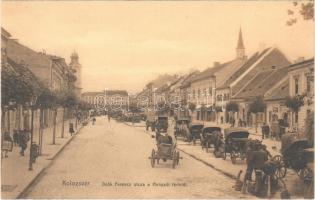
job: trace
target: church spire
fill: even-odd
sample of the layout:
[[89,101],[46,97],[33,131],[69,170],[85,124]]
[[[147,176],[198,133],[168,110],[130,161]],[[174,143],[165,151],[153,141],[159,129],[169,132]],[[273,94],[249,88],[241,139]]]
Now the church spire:
[[245,47],[243,42],[242,31],[240,27],[238,41],[236,49],[237,57],[238,58],[242,59],[245,58]]

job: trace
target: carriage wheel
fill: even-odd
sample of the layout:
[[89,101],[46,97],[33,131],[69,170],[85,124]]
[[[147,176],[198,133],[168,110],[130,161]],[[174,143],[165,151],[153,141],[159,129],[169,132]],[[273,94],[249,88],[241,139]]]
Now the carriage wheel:
[[304,169],[299,169],[297,172],[298,175],[300,179],[304,181],[309,177],[311,172],[310,171],[308,168],[302,168]]
[[232,163],[232,164],[236,164],[236,153],[233,151],[231,151],[230,155]]
[[271,159],[271,160],[277,163],[277,168],[275,172],[275,176],[277,179],[282,178],[284,178],[286,174],[287,169],[283,160],[282,156],[281,155],[277,155],[275,156]]
[[180,152],[178,150],[177,154],[176,158],[177,156],[177,165],[179,165],[180,156]]
[[174,170],[177,163],[177,153],[178,152],[174,151],[172,160],[173,160],[172,166]]
[[155,151],[156,150],[152,149],[151,156],[151,164],[152,168],[154,168],[155,162]]

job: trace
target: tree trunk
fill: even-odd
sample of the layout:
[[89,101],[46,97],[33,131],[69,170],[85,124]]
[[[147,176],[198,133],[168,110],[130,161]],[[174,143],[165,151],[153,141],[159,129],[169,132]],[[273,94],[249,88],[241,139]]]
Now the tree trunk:
[[52,144],[55,145],[56,143],[55,144],[56,134],[56,121],[57,113],[57,109],[54,109],[54,113],[53,124],[53,140]]
[[257,113],[255,113],[255,131],[257,134],[258,124],[257,117]]
[[62,138],[64,138],[64,132],[65,118],[65,112],[66,108],[64,106],[63,111],[62,124],[61,137]]
[[5,112],[3,108],[2,107],[1,118],[1,132],[4,133],[5,129]]
[[42,153],[42,143],[43,139],[42,141],[43,125],[43,109],[40,109],[39,124],[39,155],[43,154]]

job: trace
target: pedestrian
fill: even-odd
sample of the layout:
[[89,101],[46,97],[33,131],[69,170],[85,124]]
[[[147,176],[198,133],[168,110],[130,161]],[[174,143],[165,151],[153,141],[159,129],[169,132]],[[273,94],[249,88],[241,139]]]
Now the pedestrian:
[[278,139],[281,140],[282,136],[285,132],[286,125],[285,124],[285,123],[283,119],[279,119],[278,121],[279,127],[279,134]]
[[270,130],[269,125],[267,125],[264,121],[262,128],[261,126],[262,132],[262,139],[266,138],[270,138],[269,137]]
[[92,122],[93,126],[95,124],[96,120],[95,116],[94,118],[93,116]]
[[239,119],[238,124],[239,127],[242,127],[242,119]]
[[27,148],[27,144],[30,139],[29,135],[29,131],[26,129],[24,129],[24,130],[20,132],[19,142],[20,148],[21,146],[20,155],[23,156],[24,156],[24,152]]
[[73,123],[69,123],[69,132],[71,135],[72,136],[75,131],[74,132],[74,127]]
[[10,132],[5,132],[3,136],[3,142],[9,143],[9,146],[1,144],[3,145],[2,150],[1,158],[2,157],[3,159],[3,155],[4,153],[4,157],[8,157],[8,151],[12,151],[12,147],[13,143],[12,139],[9,133]]
[[236,126],[235,125],[235,120],[236,119],[232,118],[232,127]]
[[108,122],[110,122],[110,114],[108,114]]
[[19,144],[19,131],[15,129],[13,131],[13,140],[14,146],[20,145]]

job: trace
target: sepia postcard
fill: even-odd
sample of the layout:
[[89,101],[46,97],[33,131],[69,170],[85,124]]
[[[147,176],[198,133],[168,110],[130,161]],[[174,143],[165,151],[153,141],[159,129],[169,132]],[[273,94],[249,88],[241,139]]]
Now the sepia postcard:
[[160,1],[113,1],[109,0],[89,1],[85,0],[11,1],[3,0],[1,7],[1,199],[257,199],[314,199],[314,0],[294,1],[245,1],[226,0],[222,1],[203,0],[193,1],[178,0]]

